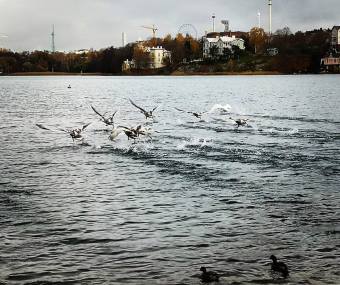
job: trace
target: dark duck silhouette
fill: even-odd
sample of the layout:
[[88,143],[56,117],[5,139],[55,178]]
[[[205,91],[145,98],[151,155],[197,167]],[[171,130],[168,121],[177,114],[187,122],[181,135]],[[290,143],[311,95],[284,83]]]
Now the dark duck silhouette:
[[99,116],[102,118],[100,120],[106,124],[104,125],[110,126],[108,125],[114,126],[114,123],[113,119],[115,115],[118,112],[116,111],[109,117],[105,117],[106,113],[105,112],[103,116],[101,113],[100,113],[91,105],[92,110]]
[[202,115],[206,113],[207,112],[196,112],[186,111],[175,107],[175,109],[181,112],[185,112],[186,113],[191,114],[196,117],[196,118],[201,119]]
[[286,264],[282,262],[278,262],[276,256],[272,255],[271,254],[270,258],[273,262],[271,266],[271,271],[279,273],[285,278],[289,276],[289,273],[288,268]]
[[130,99],[129,98],[130,103],[135,107],[140,110],[141,113],[143,113],[146,119],[150,118],[154,118],[153,112],[159,107],[157,106],[151,110],[149,111],[144,110],[144,109],[137,105]]
[[211,271],[207,271],[205,267],[201,267],[200,270],[202,273],[200,277],[201,281],[206,283],[213,282],[218,282],[219,280],[219,275],[215,272]]
[[132,127],[130,128],[123,126],[118,126],[119,129],[120,127],[128,138],[128,140],[131,139],[135,140],[136,139],[141,135],[145,135],[144,134],[142,130],[142,125],[139,125],[135,128]]

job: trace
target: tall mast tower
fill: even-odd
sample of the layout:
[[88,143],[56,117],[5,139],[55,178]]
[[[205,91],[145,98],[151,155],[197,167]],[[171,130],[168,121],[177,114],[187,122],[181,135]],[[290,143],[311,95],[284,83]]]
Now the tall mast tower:
[[268,4],[269,8],[269,35],[273,34],[272,33],[272,0],[269,0]]
[[257,14],[258,20],[258,28],[261,28],[261,14],[259,10]]
[[53,53],[55,53],[55,36],[54,27],[54,23],[52,26],[51,41],[52,54]]
[[126,45],[126,33],[124,32],[122,32],[122,47],[125,47]]
[[215,16],[214,12],[212,16],[213,26],[213,32],[215,32]]

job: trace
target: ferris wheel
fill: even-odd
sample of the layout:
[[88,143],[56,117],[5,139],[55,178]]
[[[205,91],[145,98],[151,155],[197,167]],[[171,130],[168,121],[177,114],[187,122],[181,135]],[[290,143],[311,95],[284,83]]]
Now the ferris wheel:
[[184,24],[180,26],[178,30],[178,34],[181,34],[185,36],[188,35],[194,38],[195,39],[197,39],[198,34],[196,28],[191,24]]

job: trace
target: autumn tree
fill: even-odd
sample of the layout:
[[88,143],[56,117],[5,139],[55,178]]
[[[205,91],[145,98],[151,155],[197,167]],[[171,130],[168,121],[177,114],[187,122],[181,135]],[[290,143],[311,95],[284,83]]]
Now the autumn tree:
[[150,61],[149,53],[146,52],[142,46],[138,45],[137,44],[134,48],[133,53],[133,59],[135,60],[136,68],[139,69],[147,68]]
[[267,36],[265,32],[262,28],[255,27],[250,30],[249,42],[254,48],[255,54],[264,51],[267,40]]

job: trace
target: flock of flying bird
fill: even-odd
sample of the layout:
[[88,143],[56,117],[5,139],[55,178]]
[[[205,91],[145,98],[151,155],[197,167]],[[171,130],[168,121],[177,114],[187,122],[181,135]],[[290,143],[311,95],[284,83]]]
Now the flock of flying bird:
[[[111,126],[112,128],[111,133],[109,137],[110,140],[114,140],[120,133],[124,132],[128,139],[132,139],[134,140],[141,136],[150,136],[150,129],[143,126],[144,125],[139,125],[135,127],[115,126],[114,119],[117,111],[108,116],[106,115],[107,113],[102,114],[99,112],[91,105],[92,110],[99,116],[101,121],[107,126]],[[47,127],[41,124],[36,124],[36,126],[44,130],[57,131],[63,132],[69,134],[74,141],[83,139],[82,132],[92,123],[88,123],[80,128],[68,129],[60,129],[55,130]],[[272,260],[271,270],[275,273],[279,273],[284,279],[289,276],[288,268],[286,264],[282,262],[278,262],[276,257],[272,254],[270,257]],[[200,270],[202,272],[200,276],[201,281],[206,283],[213,282],[218,282],[220,276],[216,272],[212,271],[207,271],[206,267],[201,267]],[[140,111],[144,115],[146,119],[154,119],[154,112],[158,107],[158,106],[149,111],[147,111],[143,108],[134,103],[131,99],[129,99],[130,103]],[[174,108],[180,112],[184,112],[190,114],[199,119],[207,112],[196,112],[186,111],[178,108]],[[243,126],[247,125],[247,119],[234,119],[230,117],[228,118],[234,121],[237,127]]]
[[[146,127],[141,124],[135,127],[128,127],[120,125],[116,126],[114,121],[114,117],[118,111],[116,111],[107,117],[107,112],[102,114],[98,111],[91,105],[92,110],[99,116],[101,121],[107,126],[111,126],[112,128],[109,138],[110,140],[114,141],[118,135],[124,132],[128,139],[136,140],[141,136],[151,137],[151,129]],[[78,141],[83,139],[82,132],[92,123],[84,124],[81,128],[67,129],[63,129],[59,128],[57,129],[49,128],[41,124],[36,124],[36,126],[42,129],[52,131],[62,132],[66,133],[70,135],[73,141]],[[146,119],[154,119],[154,111],[159,107],[157,106],[149,111],[148,111],[134,103],[131,99],[129,99],[130,103],[136,108],[144,115]],[[175,108],[177,111],[190,114],[199,119],[207,112],[197,112],[187,111],[177,108]],[[234,119],[229,116],[229,119],[233,120],[238,128],[238,127],[247,125],[248,119]]]

